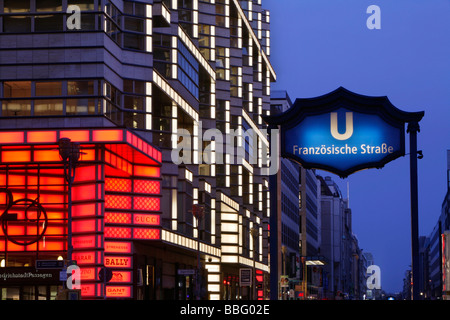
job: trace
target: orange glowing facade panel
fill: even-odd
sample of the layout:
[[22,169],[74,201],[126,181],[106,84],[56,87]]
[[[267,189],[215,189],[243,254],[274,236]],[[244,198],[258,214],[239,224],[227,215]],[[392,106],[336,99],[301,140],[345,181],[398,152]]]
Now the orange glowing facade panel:
[[156,225],[160,225],[160,216],[155,214],[139,214],[135,213],[133,217],[133,223],[139,225],[150,225],[154,226]]
[[133,200],[134,200],[134,204],[133,205],[135,210],[155,211],[159,211],[160,209],[160,198],[148,197],[139,197],[135,196]]
[[58,150],[35,150],[34,153],[34,161],[41,162],[60,162],[61,160],[61,158]]
[[131,209],[132,203],[131,197],[130,196],[110,195],[105,195],[105,208],[116,209]]
[[0,141],[2,141],[2,144],[22,144],[24,141],[24,132],[0,132]]
[[106,288],[106,296],[110,298],[131,298],[132,296],[132,287],[130,286],[113,286],[107,285]]
[[133,182],[133,188],[135,193],[155,194],[159,194],[160,192],[160,182],[158,181],[138,180],[136,178]]
[[11,162],[30,162],[31,160],[31,152],[26,150],[17,150],[15,151],[2,151],[2,162],[10,163]]
[[60,138],[68,138],[72,140],[70,141],[77,142],[89,142],[90,140],[90,131],[88,130],[63,130],[61,131],[60,132]]
[[72,223],[72,232],[75,233],[80,233],[95,232],[97,231],[96,226],[96,220],[94,219],[84,219],[82,220],[74,220]]
[[97,208],[95,203],[83,203],[81,204],[73,204],[72,209],[72,216],[75,217],[91,216],[95,216],[96,214],[96,208]]
[[105,241],[104,248],[106,253],[131,253],[132,251],[132,246],[131,242],[119,241]]
[[132,257],[124,256],[106,256],[104,259],[104,263],[105,267],[118,268],[132,268],[133,264],[132,263]]
[[82,252],[78,251],[73,253],[72,258],[76,261],[78,265],[95,264],[96,262],[96,252],[94,251],[84,251]]
[[118,224],[131,224],[132,222],[132,218],[130,213],[110,212],[105,212],[105,223]]
[[73,236],[72,239],[72,244],[74,249],[91,248],[96,247],[96,236],[94,235],[87,235],[85,236]]
[[92,200],[97,198],[96,195],[96,185],[94,184],[89,184],[87,185],[77,185],[72,187],[72,199],[73,201],[77,201]]
[[96,280],[96,276],[98,273],[98,268],[90,267],[84,267],[82,268],[81,269],[81,281],[94,281]]
[[128,283],[132,282],[132,273],[131,271],[117,270],[113,270],[113,273],[112,278],[110,281],[110,283]]
[[[28,208],[28,218],[32,221],[8,222],[6,235],[0,227],[0,252],[20,252],[40,258],[40,252],[52,252],[63,257],[67,248],[67,217],[68,187],[58,149],[58,138],[69,138],[74,142],[80,142],[82,154],[72,189],[72,242],[74,251],[72,257],[81,268],[81,293],[83,298],[98,298],[104,295],[103,284],[99,283],[98,271],[105,265],[114,269],[112,282],[119,285],[108,285],[106,294],[110,298],[132,298],[133,268],[133,246],[132,239],[147,240],[160,239],[160,214],[154,211],[160,211],[160,200],[161,188],[159,164],[153,160],[161,161],[161,153],[136,135],[128,133],[124,142],[124,129],[91,129],[87,130],[60,130],[9,132],[0,132],[0,188],[10,188],[13,199],[37,199],[46,211],[46,218],[42,219],[42,223],[36,224],[39,210]],[[12,208],[21,220],[26,220],[25,210],[27,206],[23,204]],[[9,240],[23,240],[40,237],[45,229],[45,234],[34,243],[25,245],[17,244]],[[7,195],[0,192],[0,214]],[[10,164],[20,163],[21,169],[11,169]],[[150,157],[148,162],[144,162],[146,155]]]
[[135,239],[152,240],[156,240],[160,239],[160,229],[140,228],[134,228],[134,232],[133,237]]
[[93,133],[92,141],[95,142],[122,142],[123,140],[123,131],[121,130],[94,130]]
[[104,231],[105,238],[109,238],[128,239],[132,238],[132,229],[128,227],[106,227],[105,226]]
[[27,142],[31,144],[34,143],[56,143],[57,141],[57,131],[29,131],[27,134]]
[[135,176],[152,177],[160,177],[160,168],[158,167],[144,166],[138,165],[134,165],[134,174]]

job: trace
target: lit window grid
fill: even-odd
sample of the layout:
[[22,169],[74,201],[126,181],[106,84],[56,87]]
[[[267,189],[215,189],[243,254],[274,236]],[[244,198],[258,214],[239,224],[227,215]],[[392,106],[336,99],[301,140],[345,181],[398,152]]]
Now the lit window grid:
[[242,9],[242,8],[239,3],[239,0],[230,0],[233,1],[233,2],[247,29],[251,38],[252,38],[256,45],[259,52],[262,52],[263,59],[269,70],[274,79],[276,80],[276,74],[265,52],[263,51],[262,51],[261,45],[250,23]]
[[[203,67],[214,81],[216,80],[216,75],[214,70],[203,56],[197,47],[189,38],[189,37],[179,25],[178,30],[178,36],[190,51],[197,60]],[[193,28],[197,30],[199,29],[197,28]]]
[[178,94],[176,90],[171,87],[169,83],[162,78],[156,71],[153,71],[153,79],[154,83],[174,101],[189,115],[196,121],[199,121],[199,115],[197,111]]

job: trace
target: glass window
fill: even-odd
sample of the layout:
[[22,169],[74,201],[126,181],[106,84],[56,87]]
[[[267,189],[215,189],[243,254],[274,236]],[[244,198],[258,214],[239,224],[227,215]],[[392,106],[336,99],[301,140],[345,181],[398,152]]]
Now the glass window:
[[126,30],[143,33],[144,31],[144,20],[139,18],[125,17],[124,20],[124,27]]
[[63,21],[64,19],[62,15],[58,14],[53,14],[55,15],[47,15],[35,16],[35,24],[34,31],[62,31],[63,29]]
[[36,85],[36,96],[58,96],[62,95],[62,86],[61,82],[36,82],[35,87]]
[[145,50],[145,40],[144,42],[145,37],[141,35],[128,33],[124,33],[124,36],[123,45],[125,48],[139,50]]
[[27,16],[4,16],[3,19],[3,32],[8,33],[22,33],[31,32],[31,17]]
[[11,116],[30,116],[31,114],[31,101],[29,100],[17,100],[11,101],[5,100],[3,101],[2,102],[2,116],[6,117]]
[[81,114],[95,114],[96,112],[95,103],[95,99],[82,98],[80,99],[67,99],[66,102],[66,114],[68,115]]
[[124,108],[136,110],[145,111],[144,108],[145,107],[144,102],[144,98],[140,96],[138,96],[124,95]]
[[60,0],[37,0],[36,3],[36,11],[39,12],[43,11],[44,12],[61,12],[62,10],[62,1]]
[[81,10],[94,10],[95,8],[94,4],[94,0],[68,0],[68,5],[75,5],[79,6]]
[[93,95],[94,93],[94,81],[81,80],[79,81],[68,81],[68,95]]
[[46,100],[35,100],[34,107],[34,115],[36,116],[53,115],[62,115],[63,113],[63,104],[61,99],[51,99]]
[[4,82],[4,88],[3,93],[5,98],[16,98],[31,97],[31,81],[13,81],[9,82]]
[[30,0],[4,0],[4,13],[11,13],[26,12],[30,12]]

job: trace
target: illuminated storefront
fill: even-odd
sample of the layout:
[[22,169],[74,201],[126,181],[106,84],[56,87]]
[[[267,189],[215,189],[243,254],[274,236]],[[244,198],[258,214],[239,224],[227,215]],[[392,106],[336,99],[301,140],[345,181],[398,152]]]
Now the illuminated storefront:
[[[134,259],[134,241],[147,242],[161,239],[160,214],[161,181],[160,177],[161,153],[136,135],[125,129],[91,129],[85,130],[4,131],[0,133],[1,146],[0,179],[0,209],[2,213],[0,235],[0,275],[1,299],[43,299],[54,298],[58,287],[63,284],[55,270],[35,269],[36,260],[48,260],[67,259],[68,184],[64,175],[64,167],[59,154],[58,140],[65,137],[80,143],[81,157],[76,169],[76,176],[72,188],[72,235],[73,253],[72,258],[81,269],[81,295],[83,299],[110,298],[134,298],[139,277]],[[112,269],[113,275],[105,290],[104,284],[99,278],[99,271],[104,266]]]

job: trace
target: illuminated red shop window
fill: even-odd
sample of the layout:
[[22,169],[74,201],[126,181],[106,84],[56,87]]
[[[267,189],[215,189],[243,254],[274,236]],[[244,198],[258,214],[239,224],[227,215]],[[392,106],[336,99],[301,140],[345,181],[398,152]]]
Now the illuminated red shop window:
[[[65,182],[62,176],[63,168],[54,168],[39,164],[18,164],[21,159],[14,159],[18,161],[13,164],[0,164],[0,215],[5,212],[17,214],[17,219],[13,221],[2,222],[0,230],[0,250],[9,252],[20,251],[24,252],[39,251],[45,252],[52,251],[66,251],[66,223],[65,206],[67,198]],[[31,159],[33,149],[29,146],[21,146],[16,156],[24,156]],[[10,157],[14,147],[6,147],[1,147],[2,160],[13,161]]]
[[[0,210],[8,208],[11,201],[17,201],[11,209],[17,216],[17,221],[8,221],[5,227],[0,228],[0,252],[28,252],[39,259],[39,251],[46,253],[50,251],[65,256],[67,249],[67,186],[57,144],[59,138],[67,137],[73,141],[81,143],[82,153],[72,190],[72,242],[74,249],[72,258],[81,268],[82,288],[82,298],[97,298],[103,296],[104,290],[98,279],[98,272],[108,258],[110,266],[114,269],[112,282],[107,291],[108,298],[132,298],[133,273],[132,269],[133,239],[148,240],[160,239],[160,204],[161,190],[160,171],[161,153],[137,136],[122,129],[90,129],[88,130],[47,130],[16,132],[0,132]],[[39,210],[39,206],[45,207],[45,214]],[[2,188],[9,191],[1,193]]]

